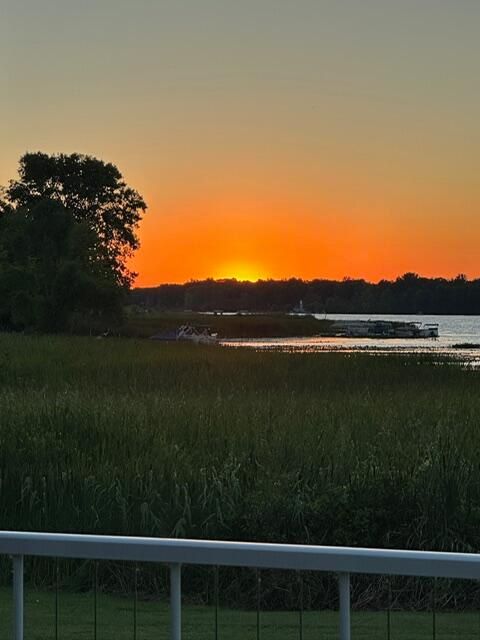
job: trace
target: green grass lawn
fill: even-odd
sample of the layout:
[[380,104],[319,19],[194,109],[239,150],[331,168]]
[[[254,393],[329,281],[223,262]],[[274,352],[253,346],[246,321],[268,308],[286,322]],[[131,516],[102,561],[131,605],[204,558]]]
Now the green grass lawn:
[[[134,606],[133,599],[100,594],[97,598],[97,640],[159,640],[168,639],[169,612],[167,603],[151,600],[138,602],[136,614],[137,624],[134,636]],[[62,640],[90,640],[94,638],[94,597],[92,593],[76,594],[60,592],[58,603],[58,638]],[[53,592],[37,591],[27,588],[25,604],[25,640],[46,640],[55,638],[55,596]],[[218,614],[218,638],[222,640],[257,640],[257,612],[226,609],[219,609]],[[478,639],[480,629],[478,612],[463,613],[444,613],[436,615],[436,638],[445,640],[455,638],[466,640]],[[433,638],[432,615],[428,613],[391,612],[391,638],[395,640],[424,640]],[[260,636],[262,640],[300,640],[299,612],[260,612]],[[215,640],[215,611],[213,607],[199,606],[184,606],[183,611],[183,637],[187,640]],[[338,626],[337,613],[333,611],[310,611],[303,614],[303,640],[333,640],[338,638]],[[352,617],[352,638],[360,640],[374,640],[387,639],[387,612],[353,612]],[[11,591],[3,587],[0,591],[0,637],[5,640],[11,636]]]

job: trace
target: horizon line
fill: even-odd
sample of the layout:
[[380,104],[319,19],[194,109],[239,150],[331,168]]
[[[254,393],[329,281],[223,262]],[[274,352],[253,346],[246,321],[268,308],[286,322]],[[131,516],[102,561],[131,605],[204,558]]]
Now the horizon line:
[[462,280],[466,282],[473,282],[480,280],[480,276],[476,277],[470,278],[464,273],[460,273],[453,277],[437,276],[425,276],[412,271],[408,271],[393,278],[380,278],[377,282],[360,277],[345,276],[339,279],[319,277],[311,278],[307,279],[296,276],[292,276],[283,278],[258,278],[257,280],[239,279],[232,277],[216,278],[212,277],[208,277],[179,282],[162,282],[152,285],[136,285],[131,289],[147,289],[158,288],[164,286],[184,286],[202,283],[223,283],[227,282],[241,284],[276,283],[284,283],[293,281],[300,282],[307,284],[315,282],[332,282],[336,283],[351,282],[361,282],[371,285],[377,285],[383,282],[393,283],[407,276],[420,280],[440,280],[448,282],[453,282],[457,280]]

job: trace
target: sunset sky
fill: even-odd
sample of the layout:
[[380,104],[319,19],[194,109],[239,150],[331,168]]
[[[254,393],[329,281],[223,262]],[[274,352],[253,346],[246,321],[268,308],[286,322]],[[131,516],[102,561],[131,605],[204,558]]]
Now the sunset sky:
[[431,275],[480,277],[480,0],[2,0],[0,8],[0,185],[15,176],[18,158],[26,151],[83,152],[114,162],[150,205],[140,231],[142,246],[132,265],[139,273],[138,286],[210,277],[265,278],[363,277],[373,281],[411,271]]

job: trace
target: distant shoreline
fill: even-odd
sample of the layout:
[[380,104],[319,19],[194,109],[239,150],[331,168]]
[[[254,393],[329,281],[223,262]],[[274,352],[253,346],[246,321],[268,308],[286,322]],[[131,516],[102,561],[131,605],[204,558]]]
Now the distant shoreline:
[[437,278],[425,278],[413,273],[407,273],[392,281],[384,280],[374,284],[361,279],[347,279],[340,281],[318,279],[307,281],[293,278],[288,280],[262,280],[255,282],[228,280],[213,280],[195,281],[182,284],[165,284],[154,287],[134,289],[129,295],[129,304],[146,309],[169,311],[191,310],[196,312],[221,310],[227,312],[242,310],[255,313],[290,312],[299,307],[308,313],[325,314],[345,314],[472,315],[480,315],[480,279],[469,280],[461,275],[453,279]]
[[320,320],[311,315],[292,315],[281,313],[262,314],[208,315],[204,313],[184,312],[147,312],[143,313],[129,313],[125,325],[121,330],[121,335],[128,337],[148,338],[160,332],[176,330],[180,326],[185,324],[198,325],[202,326],[206,325],[222,339],[271,338],[308,337],[321,335],[328,336],[334,335],[332,322],[328,320]]

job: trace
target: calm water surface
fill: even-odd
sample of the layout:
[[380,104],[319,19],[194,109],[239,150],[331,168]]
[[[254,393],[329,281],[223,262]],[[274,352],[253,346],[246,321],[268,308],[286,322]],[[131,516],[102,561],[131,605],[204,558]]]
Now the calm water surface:
[[264,350],[299,351],[303,352],[320,351],[364,351],[372,353],[426,353],[453,355],[467,362],[478,365],[480,361],[480,349],[468,348],[456,349],[453,345],[466,344],[480,346],[480,316],[454,316],[349,314],[316,315],[319,319],[344,320],[384,320],[435,323],[439,324],[439,339],[389,339],[367,338],[325,337],[308,337],[234,340],[225,341],[224,344],[235,347],[247,347]]

